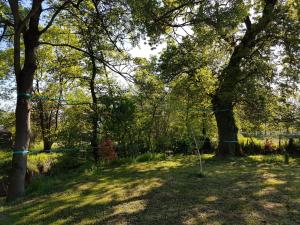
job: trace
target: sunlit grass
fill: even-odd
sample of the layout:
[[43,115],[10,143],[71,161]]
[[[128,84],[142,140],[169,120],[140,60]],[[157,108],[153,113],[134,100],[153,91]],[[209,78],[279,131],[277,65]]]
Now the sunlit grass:
[[[284,161],[284,155],[254,155],[250,156],[247,156],[251,159],[258,162],[275,163],[275,162],[279,163],[283,163]],[[295,163],[296,161],[296,159],[291,158],[290,161],[290,163]]]
[[58,174],[52,177],[42,177],[34,181],[28,190],[27,197],[17,204],[5,205],[2,198],[0,204],[0,224],[124,224],[139,224],[143,225],[162,224],[186,224],[190,225],[205,224],[299,224],[300,196],[300,171],[299,162],[293,158],[291,164],[285,165],[280,156],[276,157],[257,156],[224,160],[214,159],[212,155],[203,155],[206,178],[200,178],[196,176],[199,170],[198,156],[181,156],[163,157],[158,160],[110,165],[89,166],[64,174]]

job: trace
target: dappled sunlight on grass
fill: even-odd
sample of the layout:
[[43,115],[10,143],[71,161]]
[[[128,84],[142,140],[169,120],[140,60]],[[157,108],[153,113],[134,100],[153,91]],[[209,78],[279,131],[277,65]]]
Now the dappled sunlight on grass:
[[[284,155],[254,155],[246,157],[256,162],[263,163],[283,163],[284,161]],[[296,164],[297,162],[297,160],[293,158],[290,157],[289,162],[291,164]]]
[[182,163],[178,160],[174,161],[165,161],[153,162],[149,162],[133,164],[128,166],[127,169],[130,169],[135,170],[141,172],[153,171],[160,170],[169,170],[177,167],[182,166]]
[[[72,175],[57,177],[43,177],[48,180],[47,187],[40,195],[30,195],[21,203],[0,207],[0,224],[114,224],[139,224],[143,225],[162,224],[178,225],[215,224],[298,224],[299,219],[300,201],[299,179],[300,169],[299,164],[285,165],[274,162],[259,161],[247,158],[223,160],[215,159],[210,155],[204,155],[205,160],[204,167],[206,176],[202,179],[197,176],[199,169],[197,156],[173,156],[161,161],[134,163],[118,166],[94,167]],[[52,180],[55,187],[51,187]]]
[[219,199],[218,198],[217,196],[209,196],[204,200],[208,202],[213,202]]
[[137,201],[132,201],[127,203],[121,204],[118,205],[113,207],[114,211],[113,215],[114,214],[124,214],[122,213],[130,214],[135,213],[141,211],[142,211],[146,208],[146,204],[145,201],[141,200],[135,200]]
[[282,180],[273,178],[268,178],[263,182],[267,185],[278,185],[285,184],[287,181]]
[[287,214],[287,210],[284,204],[282,203],[273,202],[271,201],[261,200],[260,202],[259,200],[259,205],[266,210],[266,212],[272,213],[276,213],[277,215],[282,214],[280,215],[285,215]]
[[264,188],[254,193],[254,195],[260,197],[267,196],[271,194],[275,194],[280,192],[275,188],[273,187],[267,187],[265,188]]

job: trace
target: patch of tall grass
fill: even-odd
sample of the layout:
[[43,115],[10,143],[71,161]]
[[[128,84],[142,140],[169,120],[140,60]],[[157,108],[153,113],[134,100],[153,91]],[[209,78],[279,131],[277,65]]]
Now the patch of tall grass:
[[28,170],[38,173],[40,172],[45,173],[49,172],[54,165],[58,163],[59,159],[62,155],[61,153],[50,153],[52,154],[44,153],[39,153],[41,154],[37,154],[29,155],[28,160],[27,166]]

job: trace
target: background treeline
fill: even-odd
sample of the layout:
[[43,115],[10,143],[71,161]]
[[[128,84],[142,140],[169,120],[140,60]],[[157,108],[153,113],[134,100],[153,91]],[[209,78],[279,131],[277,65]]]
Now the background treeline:
[[[291,145],[296,145],[300,127],[299,86],[299,24],[298,5],[290,1],[278,4],[277,1],[261,1],[251,4],[247,1],[235,1],[226,5],[221,2],[197,2],[165,1],[161,4],[156,1],[145,2],[125,1],[68,1],[61,12],[58,2],[49,2],[57,12],[53,21],[47,12],[44,17],[50,17],[50,23],[41,32],[36,50],[36,68],[34,73],[32,91],[30,148],[49,151],[53,148],[84,148],[96,153],[100,143],[106,139],[110,139],[115,143],[119,156],[128,156],[148,152],[162,152],[171,150],[175,152],[191,152],[195,147],[195,138],[203,150],[212,151],[218,150],[225,155],[238,155],[237,151],[248,153],[264,153],[266,149],[286,148],[291,133],[295,139]],[[8,21],[3,38],[6,47],[0,51],[1,67],[1,96],[4,105],[15,98],[14,75],[14,48],[12,41],[13,32]],[[130,49],[142,41],[154,48],[163,41],[166,46],[158,57],[137,58],[130,55]],[[14,132],[14,118],[9,110],[1,112],[1,123]],[[10,11],[8,5],[1,1],[5,9],[3,18],[9,20]],[[21,40],[19,48],[26,49],[26,43]],[[27,57],[21,55],[21,62]],[[95,159],[100,157],[94,154]]]
[[[60,47],[41,47],[38,53],[40,60],[37,75],[34,81],[34,94],[32,108],[32,129],[30,149],[47,151],[51,149],[85,149],[91,152],[91,141],[93,137],[93,117],[97,116],[97,138],[98,144],[106,139],[110,139],[115,143],[119,157],[125,157],[132,156],[148,152],[161,152],[172,151],[176,153],[192,153],[195,147],[194,135],[203,152],[214,152],[217,147],[217,129],[209,93],[213,92],[215,79],[206,67],[197,70],[195,77],[191,77],[184,73],[168,82],[163,78],[162,59],[153,58],[149,60],[142,58],[134,58],[135,67],[132,73],[133,81],[129,83],[121,79],[114,79],[119,75],[108,71],[95,77],[93,88],[96,96],[96,104],[91,101],[91,88],[90,83],[84,72],[87,68],[83,65],[78,64],[76,57],[80,57],[76,51]],[[299,96],[297,92],[289,91],[290,86],[276,86],[276,79],[266,83],[258,83],[256,88],[249,87],[248,92],[241,97],[242,101],[234,106],[239,133],[241,148],[244,153],[249,154],[279,153],[289,145],[289,138],[294,138],[293,151],[299,151],[298,142],[300,124],[299,117]],[[14,132],[14,117],[12,112],[1,111],[1,124]],[[70,61],[70,57],[74,57],[74,61]]]

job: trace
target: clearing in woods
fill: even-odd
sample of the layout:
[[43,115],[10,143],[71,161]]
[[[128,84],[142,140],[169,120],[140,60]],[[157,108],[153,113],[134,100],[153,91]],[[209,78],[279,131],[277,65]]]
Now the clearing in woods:
[[193,156],[178,156],[169,158],[165,160],[123,164],[117,167],[111,165],[97,168],[93,166],[68,174],[36,179],[29,190],[29,194],[21,203],[6,205],[2,197],[0,204],[0,224],[124,224],[159,225],[168,224],[172,225],[179,224],[256,224],[300,224],[300,160],[292,159],[290,165],[285,165],[281,156],[255,156],[231,160],[214,160],[211,155],[204,155],[205,161],[205,178],[198,178],[197,158]]

